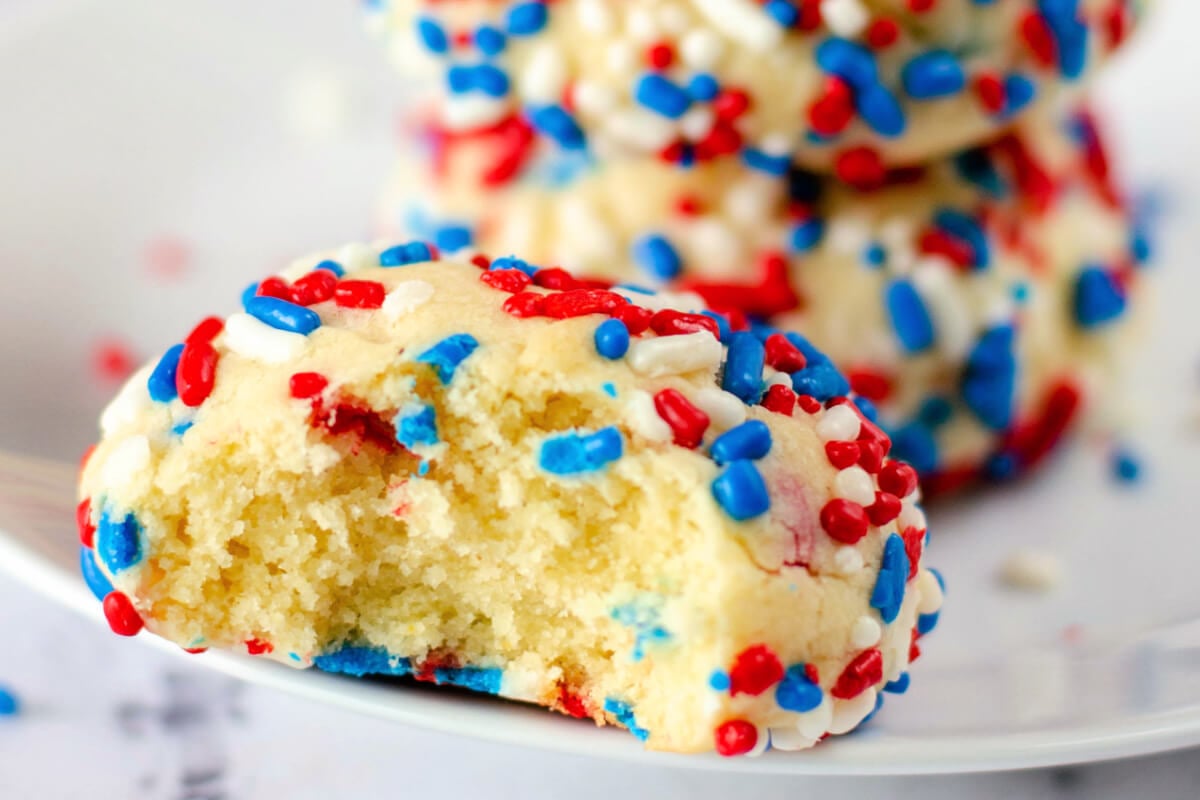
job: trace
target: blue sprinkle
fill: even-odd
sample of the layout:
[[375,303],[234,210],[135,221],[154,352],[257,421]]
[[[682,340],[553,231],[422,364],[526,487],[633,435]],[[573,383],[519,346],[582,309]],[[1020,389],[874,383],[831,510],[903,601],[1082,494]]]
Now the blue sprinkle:
[[769,427],[760,420],[749,420],[724,432],[713,441],[709,452],[716,464],[721,465],[737,460],[756,460],[768,455],[772,445],[772,439]]
[[443,339],[416,357],[416,361],[433,366],[443,384],[448,384],[453,377],[458,366],[478,348],[478,342],[472,335],[463,333],[452,335]]
[[696,73],[689,81],[687,87],[688,94],[696,101],[705,102],[712,100],[719,94],[719,85],[715,77],[707,73]]
[[417,19],[416,26],[419,39],[426,49],[433,53],[444,54],[450,49],[450,42],[443,28],[434,20],[428,17],[422,16]]
[[990,250],[986,232],[978,220],[969,215],[951,208],[940,208],[935,212],[933,221],[935,226],[944,232],[968,245],[972,252],[972,265],[977,269],[986,268],[990,263]]
[[805,338],[799,334],[794,332],[787,332],[784,337],[804,355],[806,361],[809,366],[818,365],[827,365],[831,364],[830,359],[823,353],[814,346]]
[[859,409],[863,416],[869,421],[877,424],[879,415],[878,409],[873,402],[865,397],[859,396],[855,396],[854,400],[855,404]]
[[110,574],[116,574],[139,563],[143,559],[142,530],[137,520],[131,513],[114,520],[109,510],[105,509],[101,514],[94,540],[96,554],[107,569]]
[[624,356],[628,350],[630,342],[630,336],[626,325],[618,319],[610,318],[601,323],[596,329],[594,335],[594,341],[597,352],[606,359],[615,360]]
[[605,699],[603,708],[608,713],[612,715],[619,723],[625,727],[640,741],[645,741],[649,736],[649,731],[637,725],[634,713],[629,703],[610,697]]
[[258,281],[248,285],[242,292],[240,296],[240,304],[244,307],[247,301],[256,295],[259,285]]
[[460,64],[453,64],[446,72],[447,89],[454,94],[465,94],[475,89],[475,75],[473,67]]
[[1000,482],[1010,480],[1018,475],[1020,468],[1020,463],[1014,453],[1002,451],[990,455],[985,461],[983,467],[986,477],[990,480]]
[[1031,295],[1031,288],[1028,282],[1023,281],[1019,281],[1014,283],[1011,289],[1011,295],[1015,303],[1019,305],[1023,305],[1027,303]]
[[507,14],[506,25],[509,34],[515,36],[529,36],[537,33],[546,26],[548,17],[545,2],[535,1],[518,3],[510,7]]
[[781,26],[785,28],[790,28],[797,24],[799,17],[799,9],[789,0],[767,0],[762,9]]
[[727,344],[732,333],[732,330],[728,321],[724,315],[706,309],[699,312],[700,314],[714,320],[718,327],[719,335],[718,337],[722,344]]
[[603,392],[609,396],[615,398],[618,396],[618,391],[614,384],[610,382],[605,382],[601,387]]
[[939,621],[940,611],[927,614],[918,615],[916,629],[920,635],[926,635],[935,629]]
[[875,83],[858,90],[855,97],[856,110],[866,123],[878,134],[891,138],[900,136],[906,128],[906,120],[901,106],[895,95],[880,84]]
[[96,561],[92,550],[86,547],[80,547],[80,569],[85,582],[95,597],[102,601],[113,589],[112,584],[100,569]]
[[345,270],[339,262],[327,259],[320,262],[314,267],[314,271],[319,270],[326,270],[333,273],[336,276],[340,278],[345,275]]
[[370,675],[406,676],[412,673],[411,661],[407,658],[391,655],[385,648],[353,645],[344,645],[337,650],[314,658],[313,665],[318,669],[326,672],[343,674],[359,677]]
[[506,48],[506,38],[503,32],[491,25],[482,25],[474,33],[474,41],[477,48],[486,56],[493,57],[499,54]]
[[790,157],[786,155],[773,155],[755,148],[747,148],[742,151],[741,157],[744,164],[751,169],[778,177],[786,175],[790,167]]
[[884,623],[890,624],[897,618],[903,601],[909,568],[909,560],[905,551],[903,539],[897,534],[893,533],[888,538],[885,544],[880,570],[871,596],[870,605],[878,610]]
[[884,694],[880,693],[876,695],[874,706],[871,712],[866,715],[860,722],[859,725],[851,734],[857,733],[875,717],[884,704],[885,700]]
[[737,521],[744,521],[765,514],[770,509],[770,497],[763,478],[752,462],[740,460],[731,462],[725,470],[712,483],[711,490],[715,500],[730,517]]
[[936,472],[939,462],[939,455],[936,440],[930,428],[918,422],[888,432],[892,442],[892,457],[910,464],[921,476]]
[[930,396],[925,399],[917,413],[917,417],[920,423],[930,428],[936,428],[948,422],[953,414],[953,407],[949,400],[940,396]]
[[634,662],[644,659],[647,645],[663,643],[670,640],[671,634],[661,623],[658,605],[661,601],[652,597],[638,600],[618,606],[612,610],[611,617],[620,624],[633,629],[635,634],[635,642],[631,656]]
[[473,235],[469,226],[448,224],[435,229],[433,236],[436,247],[442,252],[453,253],[470,246],[473,242]]
[[561,106],[552,104],[531,109],[526,116],[534,128],[554,141],[562,148],[568,150],[582,150],[586,144],[584,133],[570,113]]
[[427,460],[422,460],[418,466],[417,473],[418,477],[423,477],[427,475],[431,467],[431,463]]
[[1111,462],[1112,474],[1118,481],[1128,484],[1137,482],[1141,476],[1141,465],[1136,455],[1126,448],[1117,448],[1112,455]]
[[818,66],[825,72],[843,79],[858,92],[878,84],[878,71],[874,54],[864,46],[839,37],[829,37],[817,48],[816,59]]
[[1112,274],[1098,266],[1088,266],[1081,270],[1076,280],[1073,296],[1073,309],[1075,318],[1080,327],[1088,330],[1098,328],[1117,319],[1126,311],[1126,297]]
[[634,98],[637,103],[667,118],[678,119],[687,111],[691,104],[691,99],[687,92],[658,73],[647,73],[638,80],[634,90]]
[[906,279],[897,279],[885,286],[885,304],[893,330],[902,347],[909,353],[919,353],[931,347],[935,341],[935,333],[932,320],[925,304],[912,282]]
[[256,296],[245,303],[245,312],[271,327],[288,332],[307,335],[321,326],[320,316],[310,309],[278,298],[266,296]]
[[382,267],[396,267],[425,262],[432,260],[432,253],[426,243],[418,241],[414,241],[397,245],[384,250],[380,255],[378,264]]
[[472,87],[491,97],[500,98],[507,95],[510,87],[509,78],[503,70],[491,64],[478,64],[471,68],[472,72]]
[[184,344],[177,344],[169,348],[161,358],[147,380],[147,388],[152,401],[164,403],[170,402],[177,397],[176,374],[179,361],[184,348]]
[[1014,350],[1014,329],[1009,325],[1002,325],[986,331],[980,338],[968,356],[960,388],[962,400],[982,424],[993,430],[1004,430],[1011,424],[1015,400],[1017,362]]
[[882,691],[894,694],[904,694],[909,688],[911,679],[908,672],[903,672],[898,678],[885,684]]
[[879,242],[872,242],[866,248],[863,254],[863,260],[870,268],[879,268],[885,265],[887,256],[885,248]]
[[724,670],[717,669],[712,672],[709,678],[709,686],[716,691],[721,692],[727,691],[731,685],[731,680],[728,674]]
[[1055,40],[1059,71],[1067,80],[1073,80],[1081,76],[1086,65],[1088,28],[1079,17],[1078,0],[1038,0],[1038,10],[1045,20]]
[[617,460],[623,455],[623,440],[619,430],[612,425],[590,434],[569,433],[545,439],[540,449],[539,464],[542,469],[556,475],[576,475],[596,471]]
[[814,363],[810,361],[804,369],[792,374],[792,388],[799,394],[810,395],[822,403],[834,398],[848,394],[850,390],[849,381],[830,363]]
[[1002,119],[1010,118],[1031,103],[1036,95],[1036,84],[1030,79],[1018,73],[1013,73],[1004,78],[1005,106],[1000,115]]
[[194,426],[195,422],[193,419],[189,419],[180,422],[173,426],[171,430],[175,436],[181,437]]
[[807,677],[803,663],[789,666],[783,678],[777,686],[775,692],[776,703],[783,709],[798,713],[808,712],[818,707],[823,699],[823,692],[818,684],[814,683]]
[[901,80],[907,94],[914,99],[923,100],[939,98],[956,94],[964,88],[966,80],[962,66],[954,55],[944,50],[931,50],[909,60],[902,69]]
[[469,667],[434,669],[435,678],[439,684],[447,684],[457,686],[474,691],[492,694],[498,694],[500,690],[503,672],[500,668]]
[[435,445],[439,441],[436,423],[436,409],[430,405],[422,405],[401,412],[396,418],[394,422],[396,429],[396,439],[403,446],[410,449],[418,445]]
[[824,221],[817,217],[811,217],[796,224],[791,231],[790,244],[793,251],[797,253],[805,253],[811,251],[822,239],[824,232]]
[[679,275],[682,269],[682,261],[676,250],[665,237],[657,234],[649,234],[635,241],[632,245],[631,251],[633,259],[648,273],[659,280],[669,280]]
[[493,260],[489,267],[489,271],[493,270],[514,269],[521,271],[532,278],[538,270],[538,268],[521,259],[511,256],[505,256]]
[[10,689],[4,686],[0,685],[0,716],[14,716],[18,714],[20,710],[20,704],[14,692]]
[[749,406],[758,402],[763,392],[762,374],[765,358],[765,349],[763,343],[750,332],[734,332],[730,337],[722,378],[722,388],[738,397]]

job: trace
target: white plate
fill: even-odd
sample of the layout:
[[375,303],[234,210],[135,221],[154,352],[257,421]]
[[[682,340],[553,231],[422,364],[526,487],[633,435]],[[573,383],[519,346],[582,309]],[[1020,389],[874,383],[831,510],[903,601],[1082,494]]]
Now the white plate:
[[[363,236],[373,189],[386,171],[394,87],[359,31],[353,11],[339,4],[220,0],[183,5],[133,0],[121,3],[74,3],[67,13],[0,29],[0,97],[5,98],[5,122],[0,127],[0,258],[4,311],[0,318],[0,448],[73,461],[94,434],[93,420],[110,389],[89,374],[89,353],[98,337],[116,335],[154,352],[179,336],[202,311],[231,309],[240,288],[299,252]],[[1200,447],[1196,378],[1200,331],[1194,308],[1200,277],[1192,261],[1200,246],[1189,195],[1200,178],[1200,151],[1193,143],[1200,113],[1192,78],[1200,72],[1200,50],[1188,37],[1200,20],[1200,4],[1163,0],[1162,17],[1104,88],[1103,104],[1115,118],[1129,173],[1163,191],[1170,212],[1160,246],[1161,301],[1139,378],[1144,401],[1136,442],[1149,472],[1142,485],[1118,489],[1109,479],[1103,447],[1082,443],[1033,482],[935,510],[933,560],[948,576],[950,593],[941,628],[928,641],[909,693],[893,699],[866,731],[801,754],[773,753],[757,760],[683,757],[644,753],[631,737],[501,702],[427,690],[387,687],[214,653],[198,661],[260,683],[413,725],[550,749],[692,767],[784,773],[921,773],[1013,768],[1103,759],[1200,744],[1200,498],[1195,479]],[[99,620],[96,605],[78,580],[67,467],[43,472],[57,489],[41,495],[27,484],[43,474],[35,468],[0,488],[0,568]],[[1023,545],[1050,551],[1068,566],[1062,586],[1046,595],[1019,595],[999,588],[995,573],[1007,555]],[[289,123],[287,95],[320,93],[346,107],[341,127],[325,134]],[[191,267],[181,280],[150,277],[142,257],[147,243],[166,233],[192,242]]]

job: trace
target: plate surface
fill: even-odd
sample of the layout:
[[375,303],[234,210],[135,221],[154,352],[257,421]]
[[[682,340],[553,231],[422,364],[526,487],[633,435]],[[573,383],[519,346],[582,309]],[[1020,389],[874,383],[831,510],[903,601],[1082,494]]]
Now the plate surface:
[[[0,460],[0,568],[99,621],[97,605],[78,580],[71,508],[71,462],[94,437],[94,418],[113,386],[93,373],[98,341],[130,342],[139,357],[159,351],[204,312],[230,310],[240,288],[295,254],[364,236],[373,194],[387,169],[392,110],[400,93],[345,5],[222,0],[176,7],[144,0],[75,4],[57,17],[39,14],[0,29],[0,95],[6,98],[6,124],[0,127],[0,265],[8,288],[0,323],[0,448],[46,459],[40,467]],[[1162,0],[1160,17],[1118,65],[1100,94],[1100,104],[1115,126],[1126,173],[1161,197],[1165,211],[1156,279],[1160,292],[1143,361],[1137,368],[1134,440],[1148,477],[1133,487],[1116,486],[1109,476],[1106,446],[1086,437],[1032,482],[935,509],[931,562],[945,571],[951,590],[942,625],[914,671],[914,687],[861,732],[802,754],[772,753],[760,759],[683,758],[643,752],[631,737],[493,700],[353,681],[228,655],[206,654],[198,662],[287,691],[410,724],[506,742],[677,766],[779,773],[921,773],[1013,768],[1103,759],[1200,744],[1200,491],[1200,392],[1195,382],[1200,330],[1194,311],[1200,276],[1190,259],[1200,248],[1193,186],[1200,182],[1200,150],[1192,143],[1200,122],[1200,97],[1185,97],[1190,77],[1200,73],[1200,51],[1187,36],[1200,21],[1200,4]],[[1001,587],[995,575],[1007,556],[1023,546],[1048,551],[1067,565],[1063,584],[1045,595],[1019,594]],[[305,122],[305,110],[317,104],[337,112],[325,128]]]

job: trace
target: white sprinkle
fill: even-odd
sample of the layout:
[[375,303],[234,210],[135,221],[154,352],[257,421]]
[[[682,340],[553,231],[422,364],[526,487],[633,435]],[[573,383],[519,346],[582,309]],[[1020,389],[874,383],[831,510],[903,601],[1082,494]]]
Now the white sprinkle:
[[917,492],[914,493],[902,499],[901,511],[898,520],[898,527],[902,530],[912,527],[922,530],[927,529],[927,521],[924,512],[916,503]]
[[844,545],[839,547],[834,554],[834,568],[837,574],[845,576],[856,574],[864,568],[864,562],[862,554],[853,546]]
[[510,663],[506,664],[502,674],[501,685],[499,694],[505,697],[530,702],[537,701],[544,683],[543,677],[545,672]]
[[633,303],[652,311],[673,310],[688,313],[694,313],[705,308],[704,300],[693,292],[682,292],[660,291],[649,294],[616,288],[615,291],[629,299]]
[[146,365],[133,374],[126,382],[116,396],[103,411],[100,418],[100,428],[103,435],[107,437],[120,428],[131,423],[153,406],[153,401],[148,392],[147,383],[155,365]]
[[586,31],[599,35],[606,35],[612,30],[613,24],[612,14],[607,5],[605,0],[581,0],[578,4],[578,18],[580,26]]
[[715,431],[723,431],[741,424],[746,420],[747,416],[746,406],[742,400],[728,391],[714,387],[704,387],[697,391],[691,399],[692,403],[709,417],[710,423]]
[[851,630],[851,645],[857,650],[862,650],[874,646],[880,641],[882,634],[882,628],[879,622],[870,615],[862,615],[855,622]]
[[405,280],[395,285],[387,294],[380,309],[389,318],[396,319],[411,312],[428,301],[434,295],[434,287],[429,283],[423,280]]
[[1000,578],[1007,586],[1017,589],[1043,592],[1055,588],[1062,581],[1062,566],[1058,558],[1051,553],[1035,550],[1023,550],[1012,553],[1001,567]]
[[723,207],[730,218],[747,226],[760,225],[761,220],[770,218],[771,210],[775,206],[776,196],[772,190],[773,186],[770,182],[747,179],[728,187]]
[[685,227],[687,232],[685,239],[689,247],[686,260],[697,267],[697,273],[715,277],[737,277],[747,260],[744,256],[744,250],[735,231],[721,219],[716,217],[704,217],[688,221]]
[[523,93],[530,103],[541,104],[556,103],[560,101],[568,79],[565,61],[557,46],[544,42],[533,49],[521,71],[519,84]]
[[349,273],[372,267],[378,265],[379,251],[371,248],[364,244],[356,242],[345,245],[338,250],[335,260]]
[[855,465],[839,471],[835,477],[834,488],[836,494],[840,497],[866,507],[872,505],[875,499],[875,483],[871,476],[862,467]]
[[607,86],[591,80],[580,80],[575,83],[572,96],[577,108],[582,112],[599,116],[604,114],[615,105],[616,99],[614,93]]
[[815,428],[817,435],[824,441],[855,441],[861,432],[861,418],[846,404],[841,404],[825,410]]
[[605,130],[611,136],[626,145],[642,150],[660,150],[668,145],[675,139],[676,127],[673,122],[640,107],[618,109],[611,112],[605,120]]
[[715,32],[705,28],[696,28],[684,34],[680,41],[680,57],[686,66],[699,71],[705,71],[713,67],[722,54],[723,50],[723,44]]
[[784,751],[798,751],[810,748],[816,743],[817,739],[812,739],[802,734],[795,728],[772,727],[770,731],[771,745],[773,749]]
[[770,743],[769,729],[764,726],[756,726],[757,735],[754,747],[747,751],[744,755],[752,758],[760,756],[765,753]]
[[775,370],[769,367],[764,367],[763,379],[767,387],[778,385],[791,388],[793,383],[791,377],[786,373]]
[[829,732],[836,735],[846,733],[855,728],[874,710],[877,696],[877,690],[871,686],[853,699],[845,700],[834,699],[833,704],[833,713],[829,728]]
[[555,258],[569,268],[578,269],[584,264],[602,262],[618,257],[617,247],[620,239],[606,223],[602,214],[596,209],[588,198],[577,193],[564,193],[555,208],[561,223],[559,227],[560,239],[556,244]]
[[650,11],[642,6],[635,6],[628,9],[626,19],[626,30],[629,37],[640,44],[647,44],[660,37],[660,33],[658,25]]
[[237,312],[226,321],[223,337],[224,344],[232,351],[249,359],[274,364],[283,363],[295,358],[306,348],[307,340],[304,335],[274,328],[247,314]]
[[632,343],[626,357],[627,362],[634,371],[648,377],[659,377],[701,370],[715,371],[724,356],[724,348],[709,332],[696,333],[640,339]]
[[510,103],[505,99],[494,99],[477,93],[447,96],[441,107],[442,124],[450,131],[465,131],[497,122],[510,114]]
[[101,480],[106,489],[118,489],[127,485],[140,473],[148,467],[151,454],[149,442],[146,436],[138,434],[128,437],[115,445],[104,462],[101,471]]
[[605,52],[605,62],[610,70],[618,75],[623,76],[633,71],[638,64],[638,55],[633,43],[624,39],[620,39],[613,42],[608,45]]
[[715,117],[715,113],[710,107],[697,105],[686,112],[678,121],[680,131],[688,140],[695,141],[703,139],[712,128]]
[[971,317],[970,303],[965,302],[956,269],[946,260],[940,257],[923,257],[916,264],[911,275],[913,284],[928,310],[936,333],[936,347],[949,358],[957,360],[965,358],[973,343],[974,324]]
[[633,432],[651,441],[666,442],[673,440],[673,431],[658,413],[652,396],[647,392],[640,390],[634,390],[626,394],[628,398],[625,408],[625,418]]
[[821,17],[829,29],[838,36],[849,38],[857,37],[865,28],[870,18],[868,11],[864,8],[860,0],[824,0],[821,6]]
[[825,696],[818,707],[810,711],[798,714],[797,729],[801,735],[814,741],[819,740],[829,729],[832,720],[833,710],[829,696]]
[[776,45],[782,40],[784,29],[768,14],[757,5],[746,0],[695,0],[696,5],[713,27],[724,32],[728,36],[738,41],[752,50],[762,52]]
[[915,588],[919,595],[917,610],[919,615],[931,614],[940,610],[943,604],[944,596],[940,584],[932,571],[926,569],[921,571],[915,582]]
[[825,242],[832,252],[859,258],[870,241],[870,225],[863,219],[856,216],[838,216],[831,220],[828,225],[825,237]]
[[664,32],[676,38],[688,29],[691,19],[689,14],[681,5],[670,3],[661,7],[658,12],[658,21],[661,28]]
[[784,133],[776,132],[764,135],[760,140],[758,145],[758,149],[771,156],[786,156],[793,152],[793,137]]

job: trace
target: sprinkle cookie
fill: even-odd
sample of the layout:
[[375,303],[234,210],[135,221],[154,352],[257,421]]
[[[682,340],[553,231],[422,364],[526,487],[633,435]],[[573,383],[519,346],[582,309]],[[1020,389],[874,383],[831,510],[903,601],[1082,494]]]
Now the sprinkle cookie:
[[357,675],[403,676],[509,697],[626,729],[654,749],[754,755],[768,748],[799,749],[854,728],[878,708],[886,692],[904,692],[921,637],[935,626],[943,592],[939,576],[921,566],[927,534],[914,469],[891,459],[891,441],[851,398],[846,380],[805,338],[706,310],[698,297],[581,280],[510,257],[439,263],[435,247],[416,242],[386,247],[353,246],[302,261],[246,290],[238,314],[208,318],[133,377],[102,415],[102,440],[85,464],[78,515],[83,573],[116,633],[133,636],[144,628],[189,650],[232,649],[291,665]]

